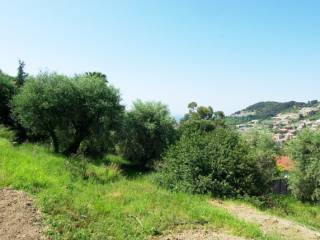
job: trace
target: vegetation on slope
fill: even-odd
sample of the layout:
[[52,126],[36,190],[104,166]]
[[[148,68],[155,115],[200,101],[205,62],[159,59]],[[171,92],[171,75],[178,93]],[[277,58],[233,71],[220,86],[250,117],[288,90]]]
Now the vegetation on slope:
[[[189,103],[189,111],[177,126],[167,107],[161,103],[136,101],[132,110],[126,112],[120,101],[120,92],[107,82],[105,75],[98,73],[87,73],[70,77],[53,73],[42,73],[35,77],[20,73],[18,77],[0,82],[3,85],[16,90],[12,93],[0,92],[1,97],[6,100],[4,107],[5,111],[0,122],[14,129],[20,140],[40,143],[53,147],[57,155],[50,154],[48,149],[36,145],[24,144],[15,148],[7,140],[0,140],[0,186],[10,186],[28,191],[34,195],[50,227],[49,233],[53,239],[144,239],[148,236],[158,234],[166,229],[195,224],[205,224],[210,227],[227,229],[236,234],[257,239],[266,239],[257,226],[240,221],[222,210],[208,205],[209,198],[204,195],[200,196],[188,195],[188,193],[221,196],[265,195],[270,192],[273,178],[276,173],[274,162],[274,144],[269,136],[261,137],[256,135],[240,137],[239,133],[227,126],[223,112],[214,112],[211,107],[198,106],[195,102]],[[319,169],[317,136],[309,156],[296,154],[294,159],[298,162],[309,161],[311,168],[298,178],[296,184],[306,186],[300,190],[310,189],[303,198],[294,191],[294,196],[303,200],[319,201],[317,174]],[[160,161],[160,172],[146,175],[131,171],[121,170],[118,163],[129,163],[120,156],[126,156],[131,164],[140,170],[147,169],[157,170]],[[10,131],[0,128],[0,137],[14,138]],[[168,192],[152,182],[156,179],[165,187],[176,192]],[[272,111],[272,103],[264,105],[268,114]],[[95,161],[75,155],[95,157]],[[299,151],[299,146],[293,145],[293,151]],[[5,122],[4,118],[10,118],[12,122]],[[294,106],[290,103],[284,110]]]
[[[257,225],[248,224],[233,217],[223,210],[211,206],[208,202],[208,198],[204,196],[194,196],[181,193],[172,193],[162,189],[152,183],[153,175],[139,175],[127,177],[113,166],[94,165],[87,163],[80,168],[76,166],[72,169],[70,161],[62,156],[51,154],[46,148],[28,143],[14,148],[7,140],[0,139],[0,187],[9,186],[27,191],[33,195],[37,201],[38,205],[45,215],[46,222],[50,227],[48,234],[54,239],[144,239],[150,235],[156,235],[167,229],[198,224],[205,224],[209,227],[226,229],[237,235],[245,236],[257,239],[271,239],[261,233]],[[101,183],[101,171],[110,176]]]
[[256,207],[261,210],[265,211],[277,216],[289,219],[308,227],[312,229],[312,228],[320,231],[320,206],[317,204],[302,202],[296,199],[289,195],[267,195],[269,196],[257,197],[259,198],[254,197],[246,198],[242,199],[234,200],[235,203],[244,203],[252,205]]

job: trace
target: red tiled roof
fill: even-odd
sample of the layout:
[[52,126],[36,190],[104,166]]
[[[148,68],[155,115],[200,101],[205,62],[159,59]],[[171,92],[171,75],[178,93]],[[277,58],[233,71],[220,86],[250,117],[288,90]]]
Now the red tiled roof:
[[291,159],[290,160],[288,156],[280,156],[276,158],[276,162],[278,166],[282,167],[284,170],[288,171],[292,170],[294,166],[294,162]]

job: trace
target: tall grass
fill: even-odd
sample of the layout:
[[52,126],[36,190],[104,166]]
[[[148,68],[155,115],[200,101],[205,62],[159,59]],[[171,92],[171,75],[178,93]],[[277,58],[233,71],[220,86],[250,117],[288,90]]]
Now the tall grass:
[[12,141],[14,139],[14,135],[13,131],[10,130],[4,126],[0,124],[0,138],[2,138]]
[[75,239],[79,240],[90,239],[145,239],[152,235],[160,234],[165,230],[177,227],[187,227],[191,225],[204,225],[209,228],[226,230],[236,235],[257,239],[277,239],[263,234],[257,225],[246,223],[234,217],[222,209],[213,206],[208,203],[208,198],[204,196],[193,196],[181,193],[171,193],[152,183],[153,174],[127,178],[123,176],[117,165],[97,165],[85,163],[75,163],[61,156],[52,154],[46,148],[28,143],[14,148],[6,139],[0,139],[0,187],[9,186],[27,191],[35,198],[37,206],[43,211],[45,220],[49,227],[47,234],[54,240],[59,239]]

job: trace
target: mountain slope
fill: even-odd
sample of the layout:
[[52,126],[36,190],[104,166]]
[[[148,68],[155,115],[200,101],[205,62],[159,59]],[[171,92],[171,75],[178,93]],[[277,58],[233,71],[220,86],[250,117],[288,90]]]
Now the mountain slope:
[[277,102],[273,101],[261,102],[254,104],[246,108],[231,115],[233,117],[249,117],[252,119],[265,119],[273,117],[280,113],[289,112],[294,112],[304,107],[311,107],[318,103],[317,99],[306,103],[302,102],[291,101],[289,102]]

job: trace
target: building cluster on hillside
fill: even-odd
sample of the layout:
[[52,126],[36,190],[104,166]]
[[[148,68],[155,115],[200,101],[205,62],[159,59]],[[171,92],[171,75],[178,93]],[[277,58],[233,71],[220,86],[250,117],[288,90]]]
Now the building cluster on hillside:
[[276,142],[281,143],[285,142],[291,139],[301,130],[308,127],[312,130],[317,130],[320,126],[320,120],[311,120],[307,118],[315,114],[319,111],[319,106],[315,107],[310,107],[302,108],[298,113],[292,113],[280,114],[273,118],[273,127],[272,131],[275,133],[273,138]]
[[309,118],[315,114],[319,113],[320,107],[319,105],[315,107],[307,107],[303,108],[297,112],[281,113],[276,116],[272,118],[271,122],[268,124],[263,123],[263,121],[255,120],[249,122],[244,124],[237,125],[239,131],[244,132],[250,129],[255,128],[267,128],[274,133],[273,140],[280,144],[285,142],[293,138],[300,131],[305,128],[310,128],[311,130],[315,130],[320,129],[320,119],[316,120],[310,120]]

